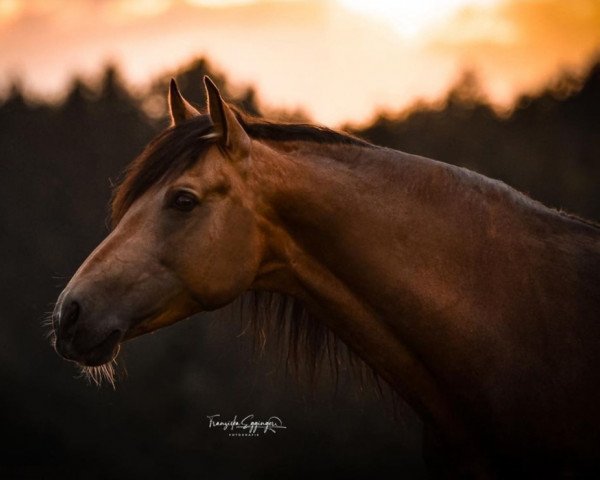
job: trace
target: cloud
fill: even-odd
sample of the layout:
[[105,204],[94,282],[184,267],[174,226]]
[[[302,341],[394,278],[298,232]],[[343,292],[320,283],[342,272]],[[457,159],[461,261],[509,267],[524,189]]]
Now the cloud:
[[429,46],[431,50],[439,54],[453,57],[464,64],[476,68],[480,73],[492,94],[497,100],[506,101],[513,97],[516,92],[538,88],[561,70],[566,69],[578,72],[587,67],[590,59],[600,52],[600,3],[596,0],[509,0],[487,8],[466,7],[442,25],[432,34]]

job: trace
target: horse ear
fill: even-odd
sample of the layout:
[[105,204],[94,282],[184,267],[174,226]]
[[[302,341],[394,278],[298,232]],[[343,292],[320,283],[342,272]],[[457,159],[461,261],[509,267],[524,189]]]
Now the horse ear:
[[223,100],[217,87],[208,76],[204,76],[204,82],[207,94],[209,114],[216,132],[219,134],[219,144],[223,148],[231,155],[236,158],[242,158],[248,155],[250,147],[251,140],[238,119],[232,108]]
[[170,84],[168,100],[172,126],[178,125],[196,116],[200,116],[200,112],[185,100],[181,94],[174,79],[172,77]]

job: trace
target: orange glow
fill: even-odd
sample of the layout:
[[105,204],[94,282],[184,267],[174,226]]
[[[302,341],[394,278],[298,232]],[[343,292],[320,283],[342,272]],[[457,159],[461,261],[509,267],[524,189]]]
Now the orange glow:
[[421,0],[417,2],[338,0],[96,0],[0,0],[0,68],[3,81],[19,76],[32,94],[57,97],[75,72],[88,77],[98,72],[107,61],[118,61],[128,82],[141,89],[155,76],[175,68],[197,56],[205,55],[236,85],[256,84],[260,100],[268,106],[293,109],[301,108],[320,122],[335,125],[347,121],[364,122],[378,109],[398,111],[421,99],[438,99],[466,67],[477,71],[488,96],[499,105],[509,104],[518,93],[538,88],[564,68],[582,70],[600,46],[600,1],[587,0]]
[[427,34],[427,29],[437,22],[443,21],[459,9],[469,6],[480,5],[488,6],[499,2],[495,0],[422,0],[409,2],[405,1],[389,0],[370,1],[358,0],[338,0],[342,5],[353,10],[373,17],[392,26],[400,35],[407,37],[413,37]]
[[114,13],[119,15],[125,18],[139,16],[149,16],[147,17],[158,15],[163,13],[171,7],[171,0],[132,0],[125,2],[115,2],[112,6],[114,9]]
[[21,5],[18,0],[0,0],[0,22],[7,22],[18,15]]

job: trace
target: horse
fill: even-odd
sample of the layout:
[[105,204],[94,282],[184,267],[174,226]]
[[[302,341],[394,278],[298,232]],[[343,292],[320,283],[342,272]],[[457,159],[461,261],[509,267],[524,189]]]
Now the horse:
[[[112,230],[82,264],[60,295],[52,315],[56,351],[65,358],[110,378],[112,365],[123,342],[174,323],[199,312],[222,308],[247,292],[268,292],[290,300],[276,308],[271,328],[280,329],[283,316],[310,333],[311,345],[323,343],[323,331],[340,340],[410,405],[424,422],[431,468],[441,476],[464,478],[494,478],[526,472],[557,476],[598,469],[600,439],[600,225],[545,206],[502,183],[460,167],[374,145],[350,135],[307,124],[285,124],[249,117],[225,101],[212,80],[204,77],[208,111],[203,113],[183,97],[173,79],[167,96],[172,125],[157,136],[129,166],[112,199]],[[259,303],[273,297],[256,295]]]

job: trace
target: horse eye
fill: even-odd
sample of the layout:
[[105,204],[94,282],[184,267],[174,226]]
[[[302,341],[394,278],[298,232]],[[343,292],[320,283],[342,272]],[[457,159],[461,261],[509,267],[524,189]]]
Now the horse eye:
[[188,212],[192,210],[198,203],[197,198],[193,194],[184,191],[180,191],[175,194],[172,199],[171,204],[172,207],[180,211]]

